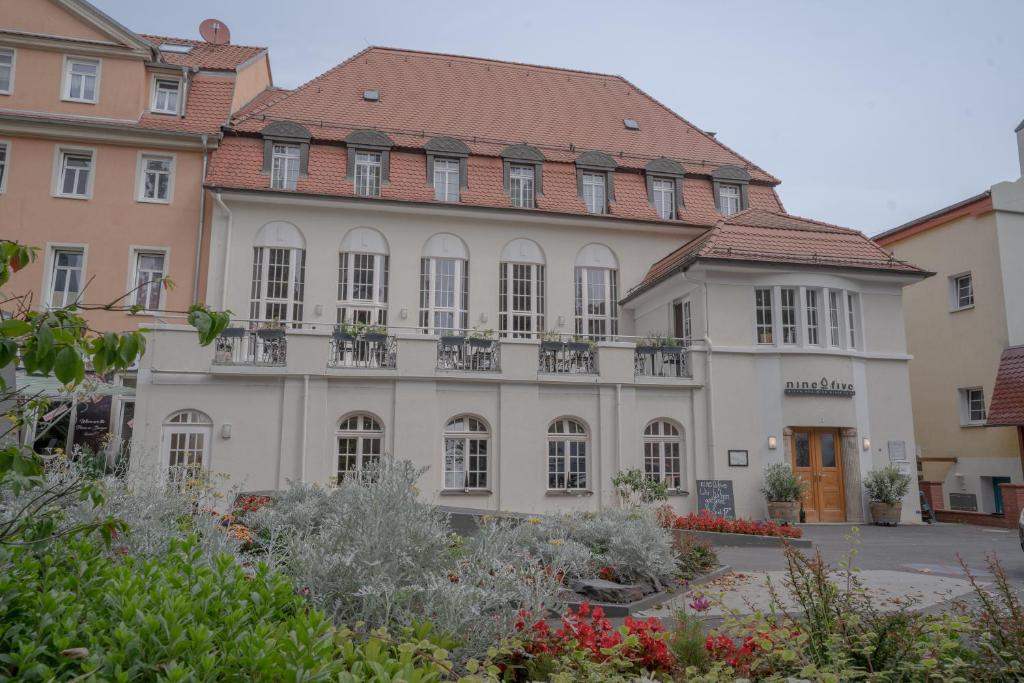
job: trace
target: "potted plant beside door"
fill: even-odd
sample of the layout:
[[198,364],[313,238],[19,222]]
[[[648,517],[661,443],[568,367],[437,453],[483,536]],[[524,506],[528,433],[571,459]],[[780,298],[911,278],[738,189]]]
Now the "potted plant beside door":
[[890,465],[883,468],[870,471],[865,478],[864,484],[869,496],[872,519],[876,525],[896,525],[900,522],[902,507],[902,499],[907,494],[911,481],[910,477],[895,467]]
[[764,476],[764,483],[761,490],[767,499],[768,515],[771,521],[795,524],[800,521],[800,510],[803,493],[807,487],[807,482],[794,473],[790,466],[784,463],[777,463],[766,466]]

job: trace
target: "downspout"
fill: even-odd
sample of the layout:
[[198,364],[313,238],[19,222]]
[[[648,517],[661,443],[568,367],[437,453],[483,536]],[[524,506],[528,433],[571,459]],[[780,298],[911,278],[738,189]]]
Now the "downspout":
[[712,354],[713,344],[710,338],[710,313],[708,289],[706,279],[703,283],[705,292],[705,336],[704,340],[706,345],[706,374],[705,383],[707,402],[707,445],[708,475],[710,479],[715,479],[715,464],[714,455],[715,433],[714,408],[712,392],[713,381],[712,368]]
[[300,452],[301,461],[300,476],[300,482],[306,483],[306,459],[307,441],[309,390],[309,375],[303,375],[303,403],[302,428]]
[[230,253],[233,219],[231,210],[227,206],[222,199],[221,193],[218,192],[214,195],[216,204],[227,214],[227,226],[225,240],[223,267],[223,276],[220,310],[226,310],[228,268],[230,263]]
[[195,256],[192,289],[192,304],[199,303],[199,282],[200,276],[205,217],[205,198],[206,192],[204,185],[207,172],[209,156],[208,143],[208,134],[203,134],[201,138],[203,149],[203,156],[202,173],[200,183],[200,195],[198,225],[195,248]]

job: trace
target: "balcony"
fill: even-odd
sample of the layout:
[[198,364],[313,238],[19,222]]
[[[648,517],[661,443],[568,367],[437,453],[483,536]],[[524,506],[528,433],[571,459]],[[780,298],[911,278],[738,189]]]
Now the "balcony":
[[686,378],[691,376],[688,364],[687,347],[671,345],[660,345],[656,346],[640,344],[636,346],[634,353],[634,372],[637,377]]
[[438,341],[437,348],[437,370],[476,372],[500,372],[500,347],[497,341],[488,338],[455,336],[441,336]]
[[574,375],[598,375],[597,356],[597,347],[589,342],[583,341],[552,341],[546,340],[540,342],[538,370],[542,373]]
[[229,327],[222,331],[215,343],[214,365],[243,365],[277,367],[287,366],[287,337],[284,329],[248,329],[240,327]]
[[327,368],[395,369],[397,365],[398,349],[396,338],[383,333],[366,333],[353,335],[343,331],[335,331],[330,337],[327,362]]

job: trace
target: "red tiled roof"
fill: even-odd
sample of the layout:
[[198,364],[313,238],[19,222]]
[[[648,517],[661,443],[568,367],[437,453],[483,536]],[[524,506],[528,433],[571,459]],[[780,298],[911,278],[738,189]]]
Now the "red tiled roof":
[[214,70],[234,70],[260,53],[266,51],[265,47],[246,46],[230,44],[214,44],[199,40],[141,34],[143,38],[158,48],[164,43],[193,46],[189,53],[160,52],[162,61],[175,65]]
[[[207,178],[207,185],[227,189],[270,190],[270,176],[262,172],[263,142],[253,137],[233,137],[228,135],[212,157]],[[310,150],[308,175],[299,178],[296,191],[303,194],[349,197],[355,196],[353,183],[345,178],[347,148],[337,145],[312,144]],[[425,181],[425,154],[411,151],[393,151],[390,156],[390,182],[382,186],[380,199],[435,203],[433,190]],[[511,199],[503,190],[502,163],[498,157],[472,156],[468,160],[468,187],[461,191],[460,204],[485,207],[512,208]],[[576,193],[576,173],[574,164],[550,162],[543,166],[543,194],[536,197],[537,210],[582,215],[587,213],[583,201]],[[640,173],[617,173],[614,184],[615,200],[610,203],[609,217],[631,220],[662,221],[647,201],[645,179]],[[686,178],[683,185],[685,208],[680,211],[680,220],[688,224],[712,226],[720,216],[714,206],[710,179]],[[750,204],[771,209],[779,208],[772,187],[752,185],[749,189]]]
[[770,263],[805,264],[826,267],[858,268],[927,275],[926,271],[894,258],[877,244],[858,231],[761,208],[750,208],[718,223],[711,229],[652,265],[643,281],[628,293],[624,301],[631,299],[699,259]]
[[[289,120],[304,124],[318,140],[343,140],[353,129],[374,128],[388,133],[398,146],[421,147],[431,136],[446,135],[465,140],[474,154],[495,155],[507,144],[525,142],[541,149],[548,161],[572,161],[581,150],[602,150],[615,157],[620,166],[641,168],[650,160],[664,155],[681,162],[688,173],[708,174],[722,164],[744,167],[755,181],[775,184],[779,181],[699,129],[621,77],[491,60],[387,48],[370,47],[286,95],[237,115],[233,124],[239,131],[258,132],[270,121]],[[363,101],[362,93],[369,88],[380,91],[379,102]],[[640,131],[627,131],[622,122],[628,117],[639,122]]]
[[138,124],[140,128],[167,130],[194,133],[219,133],[222,126],[226,124],[230,115],[234,89],[234,79],[221,76],[211,76],[197,75],[191,81],[187,96],[186,113],[185,117],[150,113],[143,113]]
[[990,426],[1024,426],[1024,345],[1006,348],[1002,354],[986,423]]

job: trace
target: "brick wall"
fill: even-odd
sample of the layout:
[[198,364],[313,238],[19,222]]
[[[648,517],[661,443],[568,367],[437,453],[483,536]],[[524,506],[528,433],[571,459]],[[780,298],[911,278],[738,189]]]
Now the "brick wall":
[[1004,483],[999,485],[1003,495],[1004,509],[1007,526],[1013,528],[1017,526],[1021,511],[1024,507],[1024,484],[1018,484]]
[[957,511],[944,509],[942,483],[921,481],[920,487],[935,512],[937,521],[943,522],[969,524],[981,526],[1004,528],[1016,528],[1021,511],[1024,507],[1024,484],[999,484],[1003,494],[1004,508],[1004,514],[993,514],[981,512]]

